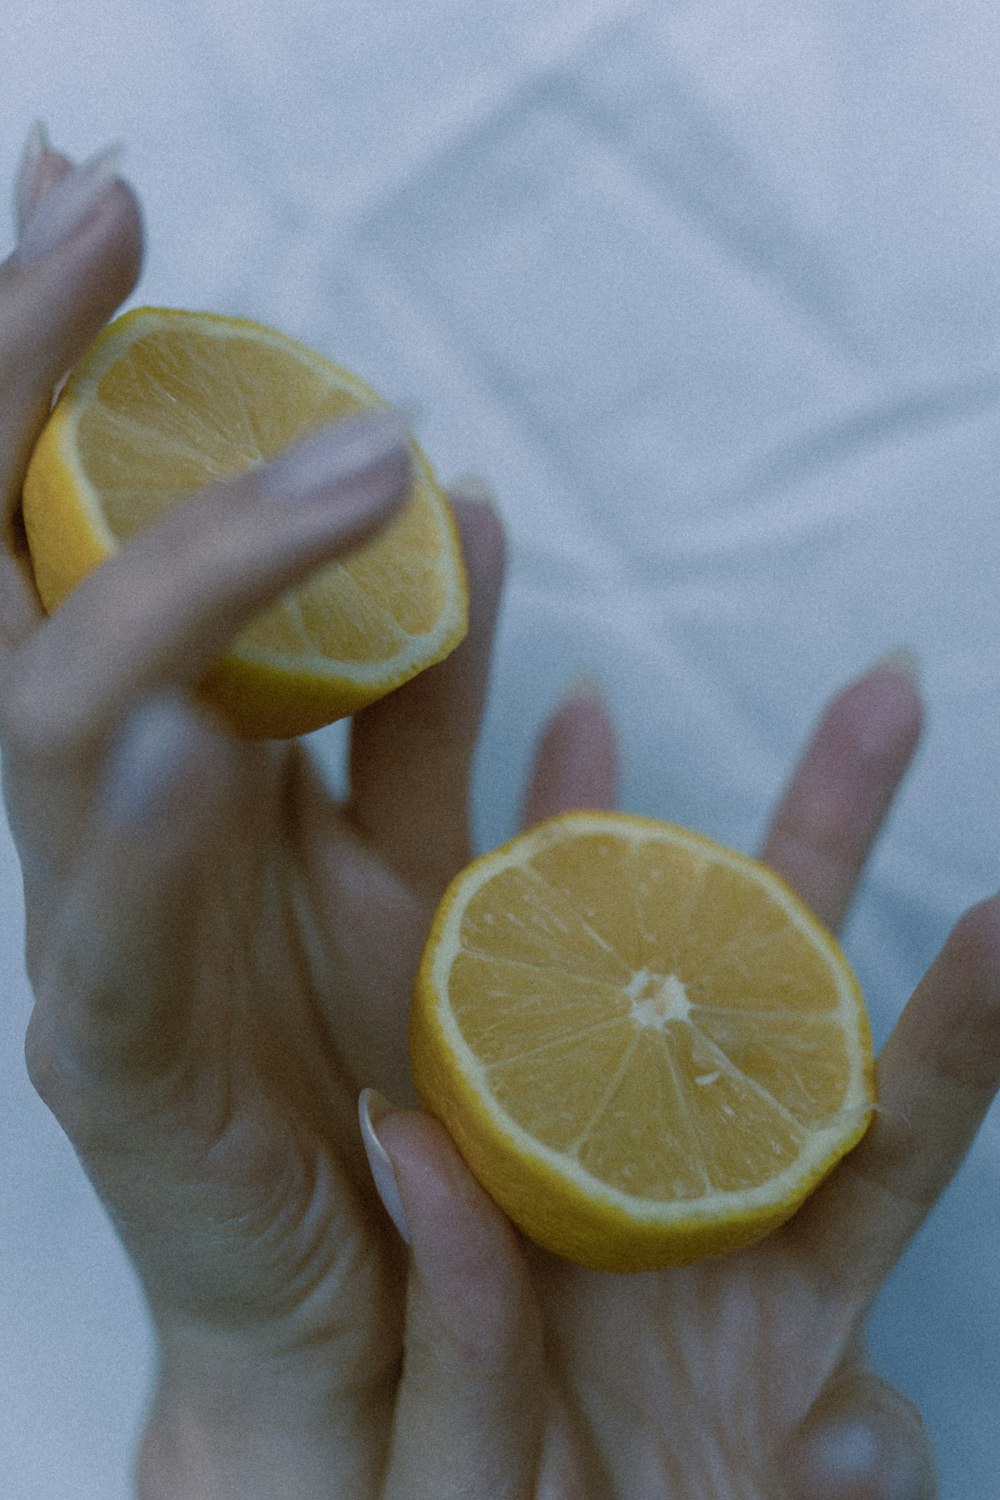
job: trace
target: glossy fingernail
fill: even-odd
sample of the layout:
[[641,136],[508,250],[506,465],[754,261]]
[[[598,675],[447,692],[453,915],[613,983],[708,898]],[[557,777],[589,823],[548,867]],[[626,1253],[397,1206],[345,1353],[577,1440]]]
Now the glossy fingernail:
[[368,503],[374,511],[398,497],[409,473],[409,447],[406,427],[398,413],[392,410],[338,421],[308,437],[260,471],[260,484],[262,496],[277,504],[303,505],[322,500],[335,507],[341,503]]
[[389,1101],[375,1089],[365,1088],[359,1098],[359,1120],[362,1138],[375,1186],[385,1209],[404,1241],[409,1245],[411,1238],[392,1163],[377,1134],[378,1121],[393,1108]]
[[177,793],[190,774],[195,731],[184,704],[168,693],[160,693],[143,700],[130,711],[110,752],[104,773],[102,792],[103,812],[112,825],[122,829],[133,829],[147,826],[170,809]]
[[73,236],[83,225],[102,201],[118,172],[124,151],[124,146],[115,145],[70,171],[51,189],[28,217],[26,227],[15,252],[16,261],[26,266],[38,263]]
[[37,120],[32,127],[23,150],[15,184],[14,203],[19,236],[23,233],[32,215],[38,195],[40,168],[50,148],[46,129],[42,120]]

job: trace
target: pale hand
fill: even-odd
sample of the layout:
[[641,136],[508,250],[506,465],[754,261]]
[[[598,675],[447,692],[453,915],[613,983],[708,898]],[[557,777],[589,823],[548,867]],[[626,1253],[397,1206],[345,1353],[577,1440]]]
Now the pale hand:
[[[357,1124],[358,1091],[372,1084],[399,1105],[413,1104],[405,1046],[410,982],[434,905],[449,877],[469,859],[468,790],[503,572],[503,534],[487,505],[457,504],[473,599],[470,637],[449,660],[358,717],[352,727],[349,801],[335,802],[304,745],[236,742],[189,697],[204,660],[206,620],[222,643],[270,599],[365,532],[333,495],[323,527],[266,511],[250,479],[216,492],[129,545],[45,621],[32,591],[15,520],[24,466],[57,381],[132,288],[142,261],[136,200],[117,183],[79,235],[37,265],[0,267],[0,456],[9,523],[0,602],[5,641],[0,706],[5,798],[24,871],[29,971],[37,1000],[27,1045],[32,1078],[70,1136],[138,1271],[159,1338],[160,1376],[138,1467],[143,1499],[288,1496],[368,1500],[862,1500],[925,1500],[934,1493],[932,1459],[918,1415],[866,1367],[862,1324],[874,1293],[966,1153],[1000,1077],[1000,909],[990,902],[966,915],[904,1013],[878,1064],[881,1111],[868,1136],[786,1229],[742,1254],[661,1275],[613,1277],[583,1271],[527,1247],[468,1175],[444,1131],[424,1113],[395,1109],[378,1119],[412,1245],[407,1248],[378,1202]],[[835,928],[919,736],[920,699],[908,674],[890,665],[857,682],[832,704],[785,795],[764,855]],[[524,819],[614,800],[614,736],[601,702],[586,693],[569,701],[542,738]],[[126,732],[143,726],[171,756],[148,763],[148,805],[114,796],[114,768]],[[232,538],[233,494],[240,502],[239,558],[210,543]],[[39,191],[69,167],[50,154],[37,171]],[[153,587],[169,566],[169,596]]]

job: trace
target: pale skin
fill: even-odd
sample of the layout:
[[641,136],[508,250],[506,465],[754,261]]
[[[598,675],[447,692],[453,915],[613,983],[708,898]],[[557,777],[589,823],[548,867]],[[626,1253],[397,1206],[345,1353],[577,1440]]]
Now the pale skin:
[[[405,1036],[411,981],[433,908],[449,877],[471,857],[467,799],[503,573],[503,532],[490,506],[455,497],[473,597],[469,638],[454,655],[352,723],[349,801],[337,805],[301,743],[240,743],[190,695],[203,667],[266,601],[371,531],[407,493],[405,460],[383,469],[381,510],[349,487],[306,513],[266,506],[251,477],[207,495],[125,549],[46,620],[35,597],[16,519],[25,463],[60,377],[131,291],[141,270],[142,228],[134,194],[117,182],[77,235],[34,267],[0,266],[0,468],[9,524],[0,587],[0,722],[6,802],[24,873],[28,970],[37,1000],[26,1048],[32,1080],[72,1140],[126,1247],[146,1295],[160,1347],[156,1383],[136,1470],[141,1500],[283,1497],[383,1500],[929,1500],[936,1492],[930,1447],[918,1413],[867,1365],[863,1327],[873,1296],[962,1160],[1000,1082],[1000,902],[990,899],[963,916],[902,1015],[878,1062],[880,1112],[866,1138],[786,1227],[748,1250],[677,1271],[618,1277],[581,1270],[528,1246],[471,1178],[442,1127],[413,1106]],[[912,676],[891,663],[854,682],[830,703],[782,797],[763,853],[833,929],[839,927],[920,733],[921,701]],[[571,697],[543,732],[523,805],[525,824],[566,808],[614,805],[616,742],[607,707],[592,692]],[[121,727],[150,700],[175,751],[156,806],[129,819],[109,813],[104,780]],[[369,1085],[399,1105],[378,1118],[412,1240],[404,1243],[377,1197],[357,1125],[358,1092]],[[70,168],[51,152],[38,168],[34,199]]]

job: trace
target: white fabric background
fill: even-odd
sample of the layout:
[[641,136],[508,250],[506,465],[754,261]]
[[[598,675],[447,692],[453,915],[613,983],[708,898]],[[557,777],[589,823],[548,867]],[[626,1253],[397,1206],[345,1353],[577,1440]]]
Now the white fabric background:
[[[0,36],[0,181],[10,183],[31,121],[43,116],[57,146],[82,157],[119,138],[148,217],[147,269],[133,302],[207,308],[272,322],[364,373],[392,399],[420,405],[419,436],[443,478],[476,468],[493,481],[512,537],[512,574],[476,788],[480,846],[510,834],[527,756],[541,719],[581,669],[603,681],[622,729],[625,807],[683,821],[745,848],[754,846],[786,771],[828,694],[890,648],[909,643],[923,662],[929,729],[846,936],[881,1040],[959,912],[1000,883],[1000,631],[996,464],[1000,419],[1000,16],[991,0],[654,0],[505,0],[475,8],[463,0],[257,0],[251,11],[234,0],[36,0],[6,16]],[[20,1042],[28,1012],[18,864],[5,829],[0,840],[4,1014],[0,1066],[0,1491],[11,1500],[125,1500],[151,1348],[138,1291],[72,1152],[24,1079]],[[937,1445],[945,1500],[992,1500],[1000,1460],[999,1133],[995,1111],[962,1173],[886,1289],[873,1320],[877,1364],[923,1407]],[[337,730],[319,738],[335,763]]]

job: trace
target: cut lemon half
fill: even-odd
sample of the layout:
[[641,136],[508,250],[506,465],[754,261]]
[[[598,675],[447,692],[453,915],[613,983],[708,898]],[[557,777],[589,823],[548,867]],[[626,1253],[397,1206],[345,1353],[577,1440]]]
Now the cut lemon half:
[[556,816],[476,860],[454,878],[436,914],[417,977],[410,1033],[414,1080],[422,1104],[445,1124],[474,1175],[518,1226],[544,1248],[592,1268],[626,1272],[682,1264],[747,1245],[782,1224],[865,1133],[875,1100],[870,1030],[858,983],[834,939],[776,874],[752,859],[675,825],[620,813],[580,812]]
[[[283,448],[330,422],[388,405],[364,380],[274,329],[239,319],[172,309],[140,308],[112,321],[74,368],[33,451],[23,490],[24,521],[38,594],[50,613],[97,566],[178,503],[209,486],[273,459]],[[467,591],[460,546],[450,509],[421,450],[413,442],[414,492],[404,509],[375,539],[325,567],[248,623],[199,686],[199,695],[224,714],[236,732],[249,738],[294,737],[359,710],[449,654],[467,632]]]

